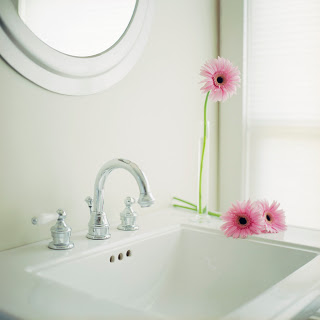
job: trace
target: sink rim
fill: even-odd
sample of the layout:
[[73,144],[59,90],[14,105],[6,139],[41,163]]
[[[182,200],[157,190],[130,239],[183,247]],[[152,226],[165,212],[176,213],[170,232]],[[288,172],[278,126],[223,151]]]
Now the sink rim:
[[[86,250],[82,250],[78,255],[69,255],[56,259],[38,264],[29,265],[25,267],[25,272],[37,274],[36,273],[63,263],[80,260],[86,257],[100,254],[102,251],[106,253],[120,247],[128,245],[128,244],[137,243],[146,239],[151,239],[170,232],[185,230],[194,230],[202,232],[214,234],[225,239],[225,236],[221,230],[217,229],[212,229],[211,225],[195,224],[188,221],[184,221],[180,223],[162,227],[150,232],[144,232],[140,234],[135,234],[132,232],[132,237],[118,240],[108,243],[102,243],[107,245],[89,248]],[[246,241],[281,247],[315,253],[320,256],[320,247],[317,247],[304,244],[292,243],[292,242],[280,239],[271,239],[267,237],[261,237],[261,234],[244,239],[232,239],[235,241]],[[83,236],[85,231],[79,231],[76,236]]]

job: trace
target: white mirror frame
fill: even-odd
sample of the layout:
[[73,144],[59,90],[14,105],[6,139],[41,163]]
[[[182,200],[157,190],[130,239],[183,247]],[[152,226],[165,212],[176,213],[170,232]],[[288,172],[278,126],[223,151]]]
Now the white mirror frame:
[[122,79],[131,69],[137,61],[143,50],[148,38],[153,14],[154,0],[137,0],[135,10],[131,20],[126,30],[117,43],[107,50],[97,55],[89,57],[76,57],[64,54],[50,47],[40,40],[22,21],[12,0],[0,0],[0,54],[4,60],[23,76],[40,86],[48,90],[62,94],[69,95],[86,95],[96,93],[105,90]]

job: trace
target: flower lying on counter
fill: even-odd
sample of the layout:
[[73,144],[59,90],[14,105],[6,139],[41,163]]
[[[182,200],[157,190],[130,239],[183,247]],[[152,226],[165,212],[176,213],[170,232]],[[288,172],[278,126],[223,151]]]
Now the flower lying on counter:
[[275,201],[270,205],[267,200],[260,200],[252,203],[249,199],[248,201],[238,202],[231,207],[227,212],[221,215],[222,220],[226,221],[221,227],[227,237],[240,238],[238,237],[245,238],[249,235],[264,233],[275,233],[286,230],[285,218],[284,211],[278,208],[280,204]]
[[249,199],[248,201],[238,202],[231,207],[227,212],[221,215],[221,219],[226,222],[221,227],[227,237],[240,238],[238,237],[245,238],[249,235],[258,234],[262,232],[264,228],[263,220],[258,207],[258,206],[253,205]]
[[283,209],[279,209],[280,204],[275,201],[272,202],[272,204],[269,204],[267,200],[261,200],[256,202],[256,206],[257,206],[263,219],[264,224],[264,228],[263,232],[276,233],[286,230],[285,217]]
[[[286,230],[285,215],[283,210],[279,208],[280,204],[274,200],[271,204],[266,200],[259,200],[254,202],[248,201],[238,201],[234,204],[231,207],[226,213],[211,212],[207,212],[212,216],[220,218],[226,222],[220,227],[227,237],[239,238],[245,238],[249,235],[264,233],[277,233]],[[194,208],[184,207],[179,205],[175,206],[178,207],[196,211],[196,205],[186,202],[188,204]]]

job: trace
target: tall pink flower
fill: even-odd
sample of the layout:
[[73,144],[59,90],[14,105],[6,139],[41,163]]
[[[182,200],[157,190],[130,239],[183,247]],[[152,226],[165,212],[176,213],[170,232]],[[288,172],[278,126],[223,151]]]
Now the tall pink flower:
[[280,204],[275,201],[273,201],[271,205],[267,200],[260,200],[255,203],[256,206],[260,212],[260,214],[263,219],[265,230],[262,232],[277,233],[286,230],[285,217],[283,209],[279,209]]
[[227,237],[240,238],[238,237],[245,238],[249,235],[261,233],[264,227],[263,220],[258,207],[253,205],[249,199],[248,201],[238,202],[231,207],[227,212],[221,215],[221,220],[227,221],[221,227]]
[[230,61],[220,57],[207,62],[201,69],[200,74],[206,78],[200,83],[205,83],[201,89],[204,93],[210,92],[210,98],[214,101],[224,101],[235,93],[237,88],[240,84],[240,73],[237,67],[234,67]]

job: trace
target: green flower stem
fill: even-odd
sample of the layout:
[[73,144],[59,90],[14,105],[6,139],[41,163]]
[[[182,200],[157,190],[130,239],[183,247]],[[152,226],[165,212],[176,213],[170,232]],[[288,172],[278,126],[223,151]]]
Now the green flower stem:
[[[190,205],[193,207],[182,206],[182,205],[173,204],[173,207],[182,208],[194,211],[197,211],[197,206],[194,204],[185,200],[175,197],[173,197],[173,199]],[[208,214],[212,216],[219,217],[222,215],[221,213],[208,211]]]
[[192,208],[185,206],[184,206],[173,204],[173,208],[174,207],[182,208],[194,211],[197,211],[197,208]]
[[219,217],[221,217],[222,214],[221,213],[217,213],[208,211],[208,214],[212,216]]
[[[202,214],[202,184],[202,180],[203,166],[205,151],[207,136],[207,104],[210,92],[211,91],[209,91],[206,96],[204,107],[204,128],[203,141],[201,157],[199,176],[199,204],[198,202],[199,207],[198,207],[194,204],[179,198],[175,197],[172,198],[183,203],[190,205],[191,207],[184,206],[175,204],[173,204],[173,207],[175,207],[196,211],[200,214]],[[215,217],[219,217],[223,214],[220,213],[208,211],[208,215],[215,216]]]
[[[176,205],[178,204],[173,204],[173,207],[186,209],[189,210],[193,211],[197,211],[197,209],[195,208],[191,208],[186,206]],[[212,216],[219,217],[222,215],[222,214],[209,211],[208,210],[208,214]]]
[[198,207],[194,204],[179,198],[175,197],[172,198],[174,199],[184,203],[191,205],[191,206],[196,208]]
[[201,158],[200,166],[199,181],[199,204],[198,213],[200,214],[204,213],[202,211],[202,180],[203,164],[205,151],[207,136],[207,103],[210,92],[211,91],[209,91],[206,96],[204,107],[204,131],[203,142]]

